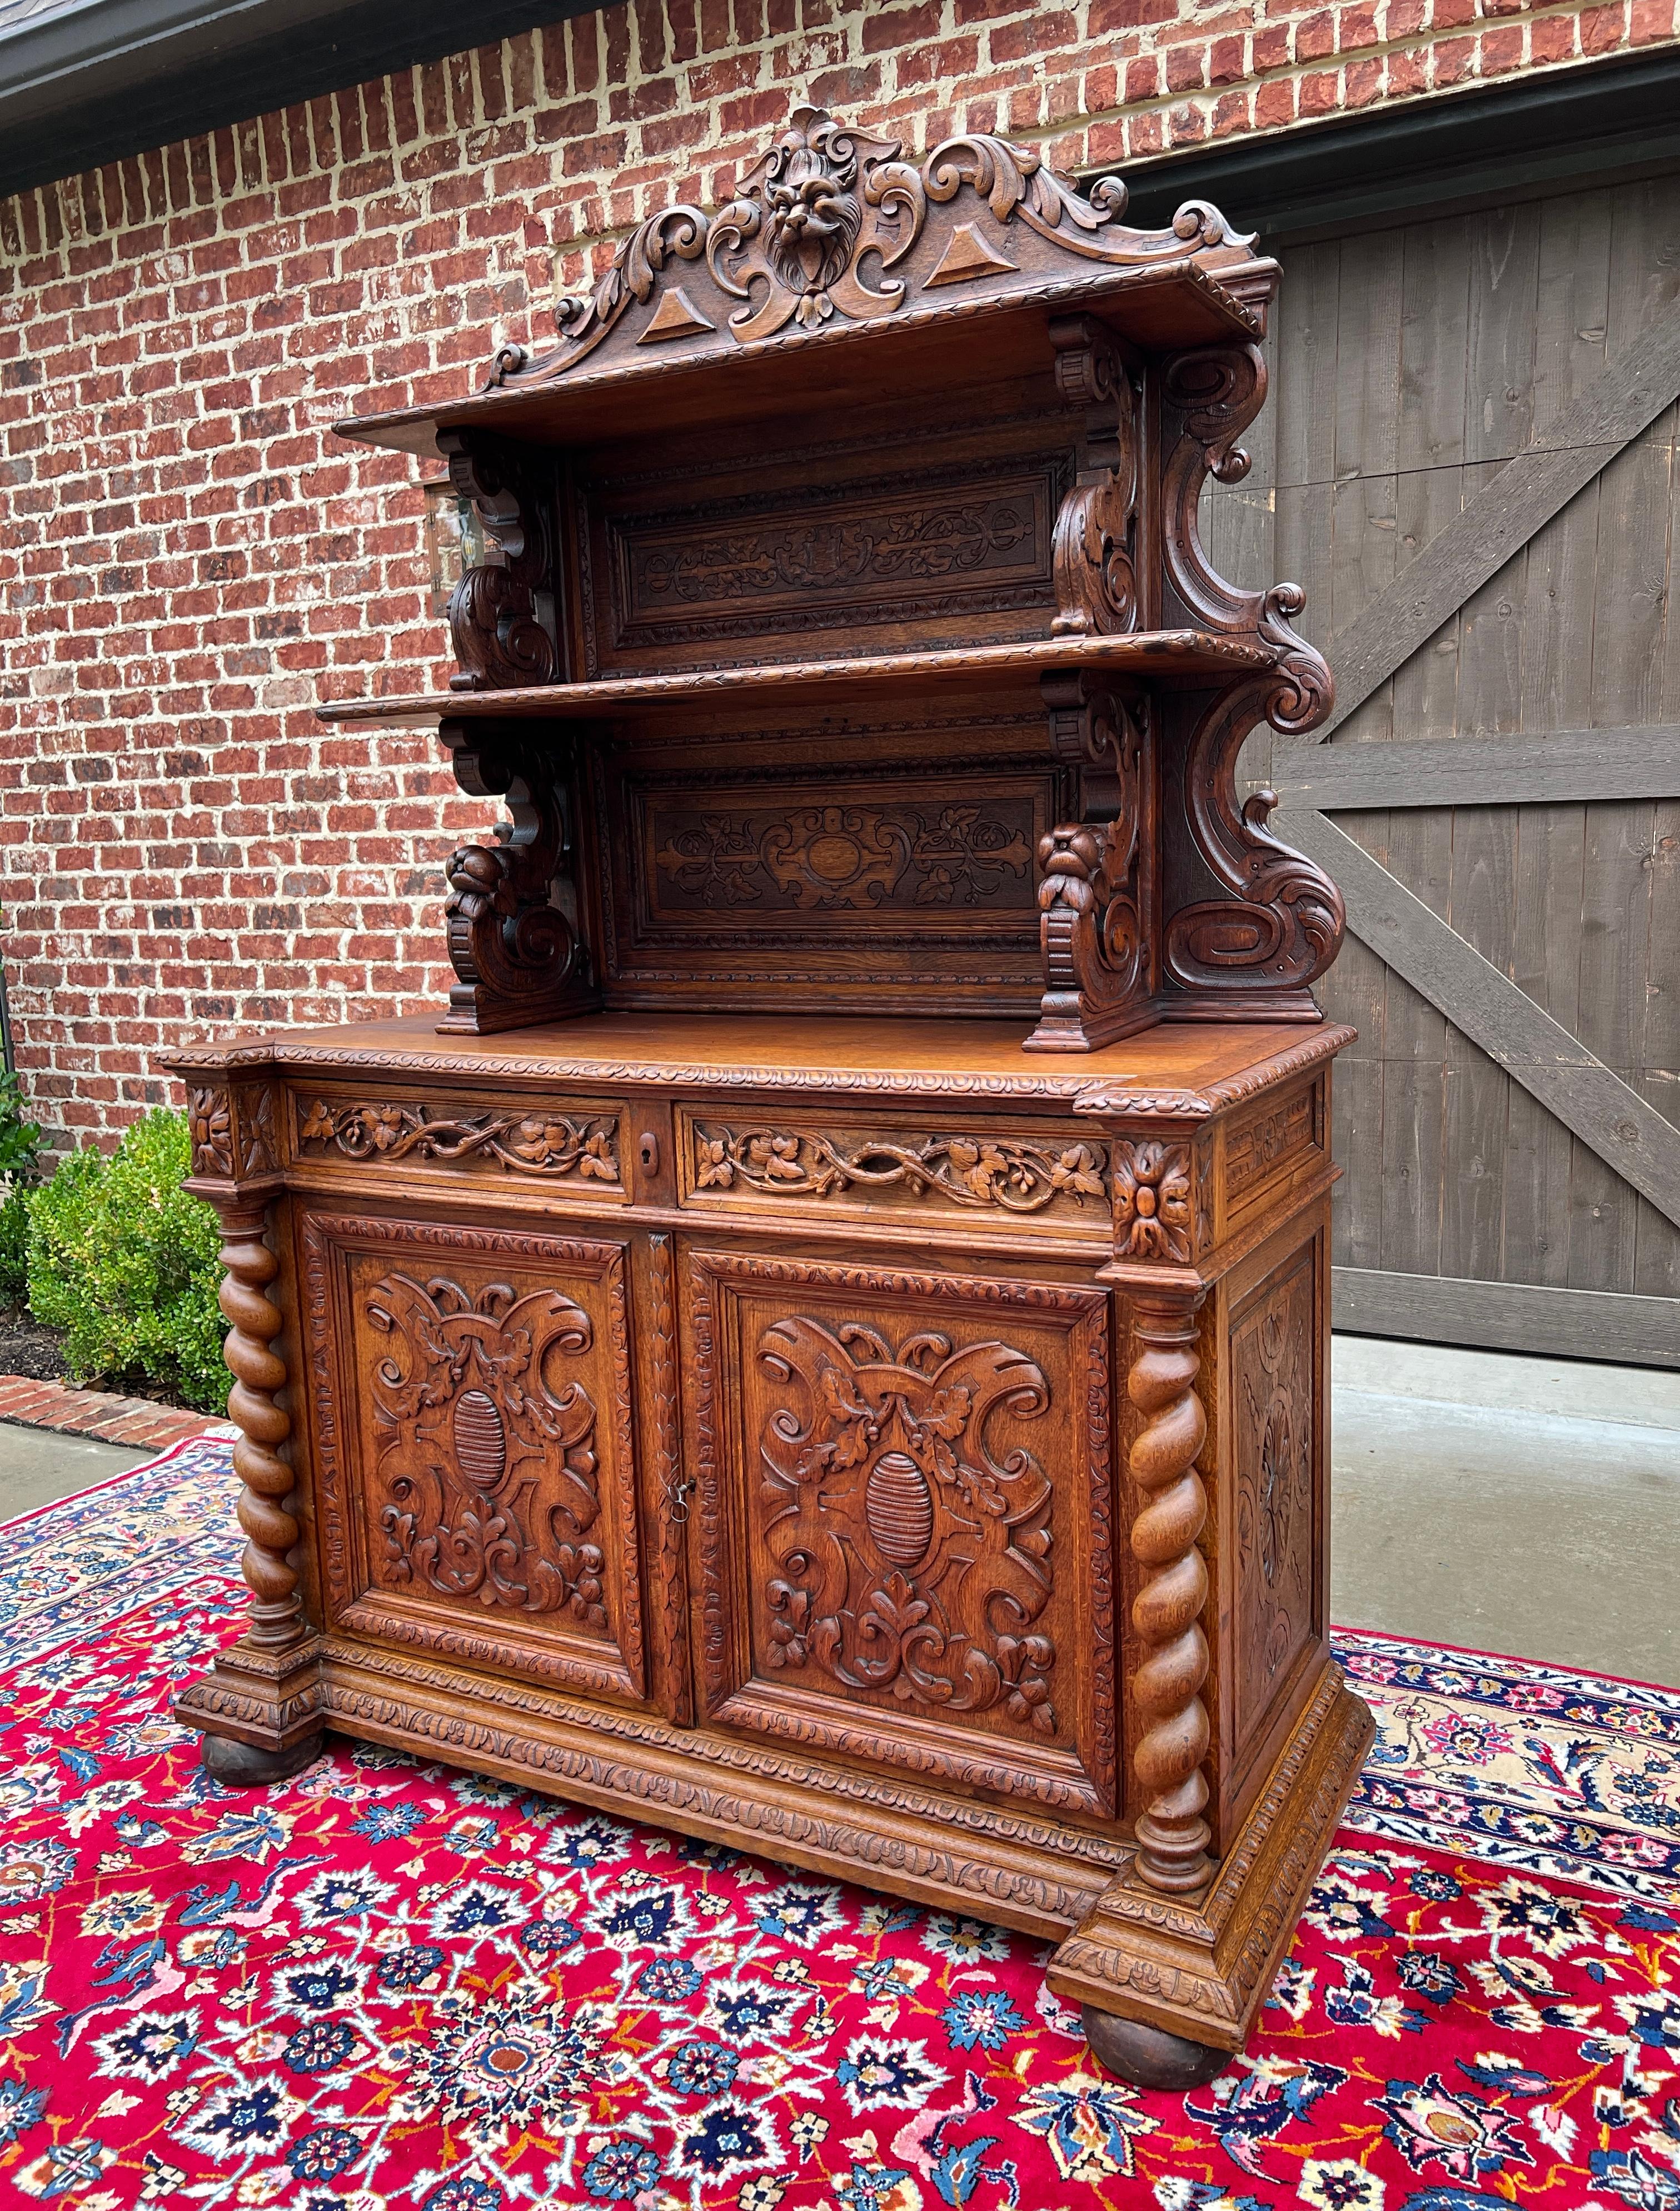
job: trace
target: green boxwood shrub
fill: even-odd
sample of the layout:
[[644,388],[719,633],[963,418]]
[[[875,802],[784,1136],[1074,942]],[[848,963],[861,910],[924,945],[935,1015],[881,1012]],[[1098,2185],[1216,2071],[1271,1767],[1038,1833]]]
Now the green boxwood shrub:
[[161,1107],[130,1126],[112,1157],[82,1149],[64,1159],[52,1180],[29,1194],[27,1271],[29,1305],[38,1321],[64,1330],[64,1359],[74,1378],[142,1376],[203,1410],[224,1410],[231,1380],[221,1360],[226,1326],[217,1306],[219,1229],[212,1208],[181,1189],[191,1160],[185,1115]]
[[14,1073],[0,1071],[0,1308],[10,1309],[22,1304],[27,1293],[27,1256],[30,1190],[36,1178],[40,1127],[26,1118],[20,1081]]

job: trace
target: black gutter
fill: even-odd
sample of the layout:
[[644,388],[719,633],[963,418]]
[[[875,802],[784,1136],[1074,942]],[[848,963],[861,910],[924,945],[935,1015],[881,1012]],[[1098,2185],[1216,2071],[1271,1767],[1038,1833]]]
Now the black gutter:
[[1187,198],[1210,199],[1243,228],[1257,228],[1269,240],[1402,219],[1426,209],[1442,211],[1622,179],[1680,165],[1680,46],[1671,42],[1636,57],[1581,64],[1465,92],[1438,94],[1263,136],[1236,139],[1127,167],[1128,220],[1150,227],[1162,223]]
[[481,0],[471,8],[431,0],[229,0],[218,6],[179,0],[88,0],[82,5],[30,18],[0,36],[0,196],[68,176],[429,61],[593,10],[588,0]]

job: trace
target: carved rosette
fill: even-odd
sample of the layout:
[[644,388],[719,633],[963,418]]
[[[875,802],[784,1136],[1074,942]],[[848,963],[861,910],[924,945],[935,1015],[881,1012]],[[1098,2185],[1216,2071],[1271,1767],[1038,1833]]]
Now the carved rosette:
[[476,507],[482,523],[488,560],[464,572],[451,597],[448,616],[460,670],[452,680],[452,689],[472,691],[555,682],[561,675],[555,611],[554,494],[550,464],[506,441],[459,429],[444,429],[437,434],[455,491]]
[[1155,762],[1148,701],[1127,700],[1079,675],[1043,679],[1053,751],[1079,775],[1082,821],[1057,826],[1040,841],[1039,903],[1046,984],[1040,1022],[1025,1048],[1040,1051],[1090,1051],[1113,1041],[1148,1021],[1154,984]]
[[497,1033],[599,1008],[600,995],[592,980],[588,948],[555,897],[557,877],[569,881],[570,845],[560,760],[516,730],[494,724],[446,721],[440,730],[462,788],[475,796],[505,795],[512,821],[494,845],[469,845],[454,852],[447,864],[446,942],[458,978],[440,1032]]
[[1186,1145],[1150,1141],[1137,1143],[1120,1142],[1114,1146],[1113,1181],[1116,1255],[1120,1258],[1186,1263],[1192,1257],[1196,1232],[1192,1207],[1191,1154]]
[[193,1086],[189,1093],[188,1115],[192,1177],[208,1184],[217,1182],[242,1184],[274,1177],[280,1166],[280,1148],[276,1131],[275,1096],[267,1082],[234,1085],[215,1082]]
[[1195,1384],[1200,1365],[1195,1301],[1158,1301],[1136,1296],[1132,1313],[1133,1354],[1127,1390],[1143,1421],[1130,1449],[1130,1474],[1139,1499],[1130,1541],[1143,1577],[1132,1605],[1131,1623],[1144,1650],[1131,1683],[1140,1729],[1132,1753],[1132,1778],[1146,1801],[1136,1823],[1137,1876],[1149,1887],[1173,1893],[1197,1889],[1208,1877],[1210,1828],[1203,1815],[1210,1795],[1203,1766],[1210,1739],[1208,1713],[1199,1694],[1210,1670],[1210,1652],[1200,1620],[1210,1584],[1198,1541],[1206,1519],[1206,1499],[1197,1460],[1206,1437],[1206,1419]]

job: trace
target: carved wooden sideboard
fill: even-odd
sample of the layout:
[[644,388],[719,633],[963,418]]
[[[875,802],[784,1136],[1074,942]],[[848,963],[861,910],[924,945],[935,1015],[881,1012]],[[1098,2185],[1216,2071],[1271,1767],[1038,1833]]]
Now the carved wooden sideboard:
[[1277,268],[1200,204],[1160,233],[1128,229],[1117,182],[1081,197],[1022,148],[973,137],[911,163],[893,146],[801,109],[722,210],[673,209],[640,226],[543,357],[504,353],[481,396],[355,418],[346,434],[446,458],[488,548],[451,604],[459,672],[445,694],[323,706],[339,723],[434,716],[465,790],[505,799],[508,821],[449,862],[448,947],[458,978],[444,1018],[244,1038],[167,1055],[192,1091],[195,1181],[222,1215],[250,1627],[178,1705],[224,1779],[282,1778],[335,1726],[1039,1934],[1104,2060],[1142,2081],[1203,2078],[1244,2040],[1370,1738],[1325,1642],[1329,1079],[1340,1045],[1309,995],[1342,933],[1337,894],[1237,793],[1238,748],[1261,719],[1299,731],[1329,711],[1327,670],[1291,627],[1298,591],[1239,591],[1210,572],[1196,529],[1204,479],[1240,476]]

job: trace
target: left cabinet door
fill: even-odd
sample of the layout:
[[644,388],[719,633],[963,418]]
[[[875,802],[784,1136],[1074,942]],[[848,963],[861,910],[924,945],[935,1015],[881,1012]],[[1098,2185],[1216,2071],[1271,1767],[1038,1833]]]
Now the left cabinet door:
[[318,1210],[299,1222],[300,1302],[307,1344],[313,1506],[324,1603],[332,1628],[588,1692],[640,1698],[646,1683],[636,1523],[628,1248],[621,1241]]

